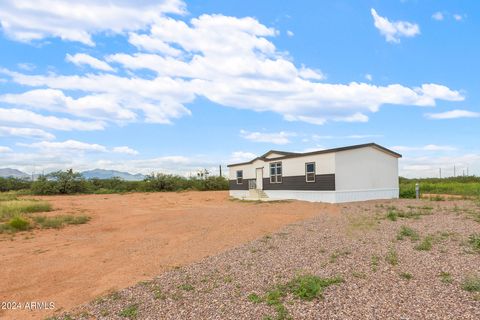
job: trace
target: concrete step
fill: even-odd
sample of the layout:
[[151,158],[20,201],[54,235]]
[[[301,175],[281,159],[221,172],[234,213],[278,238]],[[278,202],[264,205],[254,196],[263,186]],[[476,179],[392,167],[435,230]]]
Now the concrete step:
[[250,189],[249,192],[249,198],[256,199],[267,199],[268,197],[268,195],[262,190],[254,189]]

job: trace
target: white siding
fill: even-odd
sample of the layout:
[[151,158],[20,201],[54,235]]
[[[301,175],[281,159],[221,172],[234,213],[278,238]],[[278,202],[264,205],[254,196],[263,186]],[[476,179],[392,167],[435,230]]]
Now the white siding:
[[267,158],[268,159],[281,157],[285,155],[281,154],[273,152],[274,153],[271,153],[264,158]]
[[383,189],[398,189],[398,159],[372,147],[337,152],[335,157],[336,167],[335,178],[337,191],[353,191]]
[[266,167],[264,161],[260,160],[256,160],[251,164],[241,165],[237,166],[229,167],[229,179],[234,180],[236,179],[236,171],[241,170],[243,170],[243,178],[246,179],[255,179],[256,177],[256,171],[255,173],[256,168],[265,167],[263,173],[264,171],[264,178],[266,173],[267,175],[268,173],[268,169],[269,168],[265,169]]
[[[335,153],[330,153],[328,154],[323,154],[291,158],[282,160],[282,167],[284,176],[296,176],[305,175],[305,163],[310,162],[315,162],[316,168],[316,174],[330,174],[335,173]],[[266,176],[269,177],[269,175]]]

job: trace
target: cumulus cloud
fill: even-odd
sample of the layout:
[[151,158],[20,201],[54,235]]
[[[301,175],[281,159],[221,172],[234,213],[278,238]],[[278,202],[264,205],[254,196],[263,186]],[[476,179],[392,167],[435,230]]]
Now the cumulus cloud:
[[115,147],[111,150],[114,151],[112,152],[125,154],[132,155],[138,155],[139,153],[139,152],[127,146],[121,146],[119,147]]
[[151,0],[141,1],[125,0],[112,2],[112,1],[81,0],[73,1],[39,0],[2,0],[0,4],[0,23],[4,33],[12,39],[25,42],[52,37],[57,37],[63,40],[74,41],[93,46],[92,35],[101,32],[119,34],[130,31],[143,29],[167,13],[183,14],[185,9],[185,4],[180,0]]
[[86,65],[89,66],[94,69],[105,71],[114,71],[114,70],[109,64],[104,61],[98,59],[89,55],[81,53],[78,53],[73,55],[67,54],[66,57],[66,61],[70,62],[78,66]]
[[413,37],[420,34],[420,29],[417,24],[405,21],[395,21],[391,22],[388,18],[380,16],[375,9],[371,8],[371,13],[374,20],[374,25],[380,32],[385,38],[387,42],[399,43],[401,37]]
[[445,111],[447,112],[433,113],[427,113],[425,116],[430,119],[440,120],[445,119],[469,118],[476,118],[480,117],[480,113],[466,110],[455,109],[457,110]]
[[427,145],[418,147],[410,146],[393,146],[389,148],[391,149],[398,152],[419,151],[451,151],[458,150],[454,147],[446,145],[441,145],[429,144]]
[[97,144],[91,144],[78,141],[74,140],[68,140],[61,142],[57,142],[45,141],[28,144],[19,143],[18,145],[25,147],[41,149],[43,151],[61,150],[64,151],[78,151],[101,152],[107,152],[107,147]]
[[241,151],[236,151],[232,153],[229,160],[230,163],[236,163],[249,161],[257,157],[257,155],[253,153],[249,152]]
[[442,177],[446,177],[455,175],[470,174],[478,174],[480,171],[480,153],[468,153],[464,154],[433,156],[405,157],[399,160],[399,172],[401,176],[408,177],[439,177],[441,170]]
[[138,155],[138,151],[135,150],[127,146],[122,146],[114,147],[110,149],[103,145],[92,143],[87,143],[75,140],[70,139],[62,142],[50,141],[44,141],[27,144],[25,143],[18,143],[18,145],[24,147],[40,149],[44,152],[60,151],[61,152],[90,152],[103,153],[111,151],[115,153],[133,155]]
[[463,16],[459,14],[454,14],[453,17],[456,21],[460,21],[463,20]]
[[322,135],[314,134],[312,137],[313,140],[335,139],[359,139],[376,138],[383,137],[383,135],[375,134],[360,134],[342,135],[338,136],[328,135]]
[[67,131],[76,130],[84,131],[101,130],[104,128],[104,123],[97,121],[90,122],[65,118],[61,118],[54,116],[45,116],[28,110],[18,109],[8,109],[0,108],[0,123],[18,123],[22,125],[28,125],[28,124],[51,129]]
[[289,138],[297,135],[296,133],[288,132],[283,132],[283,131],[276,133],[253,132],[246,131],[241,129],[240,136],[245,139],[255,142],[259,142],[270,143],[280,145],[287,144],[291,142]]
[[444,15],[443,13],[439,11],[440,12],[435,12],[432,16],[433,19],[439,21],[445,20],[444,19]]
[[[286,53],[277,49],[271,39],[278,35],[278,31],[263,24],[251,17],[241,18],[204,14],[187,22],[162,15],[157,17],[145,28],[128,32],[128,40],[137,47],[137,52],[129,53],[117,52],[104,58],[108,66],[119,70],[118,74],[100,74],[62,75],[53,73],[33,75],[7,70],[0,70],[11,81],[26,87],[31,87],[28,92],[0,95],[0,101],[11,106],[46,110],[100,121],[103,126],[111,122],[123,123],[136,121],[169,124],[176,119],[192,114],[186,106],[200,96],[222,106],[261,112],[272,112],[282,115],[286,121],[300,121],[320,125],[330,121],[353,122],[367,122],[370,114],[376,112],[384,105],[435,106],[437,100],[458,101],[465,99],[460,92],[439,84],[422,84],[417,87],[407,87],[400,84],[377,86],[367,83],[324,83],[325,77],[321,71],[301,65],[295,65],[292,58]],[[393,33],[394,37],[411,33],[409,24],[389,23],[399,30]],[[85,56],[71,55],[72,59],[82,57],[78,62],[87,63]],[[107,71],[108,67],[89,60],[94,65]],[[128,1],[124,1],[125,6],[132,4]],[[75,92],[75,96],[70,96],[68,92]]]
[[0,126],[0,137],[12,137],[33,138],[51,140],[55,138],[54,135],[41,129],[32,128],[16,127]]
[[4,146],[0,146],[0,153],[8,153],[12,151],[13,150],[9,147]]

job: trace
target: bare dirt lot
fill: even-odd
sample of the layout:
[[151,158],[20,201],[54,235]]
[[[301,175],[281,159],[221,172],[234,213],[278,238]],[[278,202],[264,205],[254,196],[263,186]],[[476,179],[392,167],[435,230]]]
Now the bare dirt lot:
[[[273,320],[302,319],[356,319],[429,319],[434,320],[445,319],[480,320],[480,204],[469,201],[387,200],[351,203],[337,205],[335,209],[286,226],[279,231],[183,267],[166,272],[148,282],[144,282],[96,300],[59,318],[64,320],[69,319],[267,319]],[[309,208],[306,203],[274,204],[277,209],[292,205],[296,212]]]
[[[284,225],[302,220],[323,212],[335,212],[335,206],[297,202],[265,203],[248,203],[228,200],[228,192],[184,192],[180,193],[139,193],[131,194],[63,196],[41,197],[53,204],[55,211],[48,214],[86,214],[92,218],[88,224],[57,229],[18,233],[14,236],[0,236],[0,267],[2,278],[0,289],[0,301],[12,301],[23,303],[31,301],[54,302],[56,312],[66,310],[100,296],[137,283],[166,271],[191,263],[207,256],[216,254],[280,229]],[[0,319],[10,319],[43,318],[53,311],[0,310]]]

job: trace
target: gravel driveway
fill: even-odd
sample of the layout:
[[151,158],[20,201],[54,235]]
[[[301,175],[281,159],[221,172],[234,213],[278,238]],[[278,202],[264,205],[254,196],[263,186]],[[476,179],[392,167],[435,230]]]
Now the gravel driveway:
[[[470,235],[480,234],[480,206],[469,201],[392,200],[355,203],[340,205],[338,211],[318,215],[311,219],[286,226],[280,232],[269,235],[218,255],[205,258],[199,262],[165,273],[154,279],[114,293],[75,310],[67,316],[74,318],[122,319],[126,318],[149,319],[480,319],[480,284],[467,287],[466,279],[480,280],[480,253]],[[285,286],[299,275],[312,275],[324,279],[341,278],[342,282],[326,286],[311,300],[299,299]],[[281,293],[272,304],[272,292],[277,289]]]

